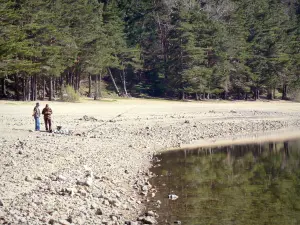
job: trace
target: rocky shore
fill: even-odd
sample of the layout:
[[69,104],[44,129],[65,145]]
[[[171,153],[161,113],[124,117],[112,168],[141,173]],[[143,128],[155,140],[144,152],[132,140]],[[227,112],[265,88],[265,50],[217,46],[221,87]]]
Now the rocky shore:
[[232,140],[269,132],[273,133],[300,128],[300,105],[295,103],[267,103],[263,102],[253,103],[198,103],[134,100],[112,102],[67,104],[63,103],[54,103],[50,105],[54,112],[53,119],[55,126],[59,125],[71,132],[60,134],[51,134],[44,132],[31,132],[33,122],[30,115],[33,106],[29,104],[11,104],[7,102],[0,102],[0,224],[146,224],[155,224],[155,212],[146,212],[145,201],[151,201],[153,188],[147,180],[153,175],[148,171],[154,154],[163,150],[195,143],[215,143],[222,139]]

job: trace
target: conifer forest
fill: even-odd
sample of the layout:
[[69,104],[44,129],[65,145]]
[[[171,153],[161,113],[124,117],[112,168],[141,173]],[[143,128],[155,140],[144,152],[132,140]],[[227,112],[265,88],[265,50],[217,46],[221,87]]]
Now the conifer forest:
[[290,99],[300,90],[300,0],[0,0],[0,97],[26,101],[42,99],[52,100],[60,97],[66,89],[71,87],[78,94],[96,99],[101,98],[107,90],[120,96],[149,97],[157,97],[179,99],[226,99],[255,100],[260,98],[275,99]]

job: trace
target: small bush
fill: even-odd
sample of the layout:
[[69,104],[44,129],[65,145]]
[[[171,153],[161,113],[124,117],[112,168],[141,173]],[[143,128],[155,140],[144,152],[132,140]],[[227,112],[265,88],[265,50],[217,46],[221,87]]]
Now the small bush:
[[298,92],[294,93],[292,95],[292,100],[296,102],[300,102],[300,93]]
[[80,95],[77,93],[75,91],[73,87],[68,85],[62,92],[61,100],[67,102],[78,102],[80,98]]
[[288,99],[289,99],[296,102],[300,102],[300,93],[299,89],[295,87],[291,87],[288,92]]

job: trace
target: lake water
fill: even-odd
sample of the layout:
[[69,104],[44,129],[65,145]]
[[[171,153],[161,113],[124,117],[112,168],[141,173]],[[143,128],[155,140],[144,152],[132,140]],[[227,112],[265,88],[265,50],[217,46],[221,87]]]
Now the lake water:
[[[157,176],[151,179],[151,184],[155,186],[157,190],[156,196],[150,201],[147,209],[157,211],[159,224],[175,224],[175,222],[187,225],[256,225],[293,225],[300,224],[300,140],[277,143],[271,143],[198,149],[194,150],[185,150],[166,152],[157,156],[159,162],[154,163],[152,170]],[[168,200],[168,194],[174,194],[178,196],[177,200]],[[162,201],[159,209],[156,205],[157,200]]]

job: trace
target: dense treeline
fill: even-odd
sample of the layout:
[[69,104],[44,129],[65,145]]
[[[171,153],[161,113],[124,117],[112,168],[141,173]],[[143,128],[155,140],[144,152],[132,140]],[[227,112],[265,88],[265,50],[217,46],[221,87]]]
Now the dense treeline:
[[[96,98],[101,97],[102,92],[100,83],[104,81],[120,96],[136,96],[147,95],[157,97],[174,97],[183,98],[192,97],[198,99],[217,98],[256,99],[263,94],[272,100],[276,93],[281,93],[281,98],[285,99],[300,86],[300,0],[127,0],[0,0],[0,65],[1,97],[13,97],[18,100],[52,99],[63,94],[66,86],[72,86],[76,92]],[[87,82],[86,89],[82,88]]]

